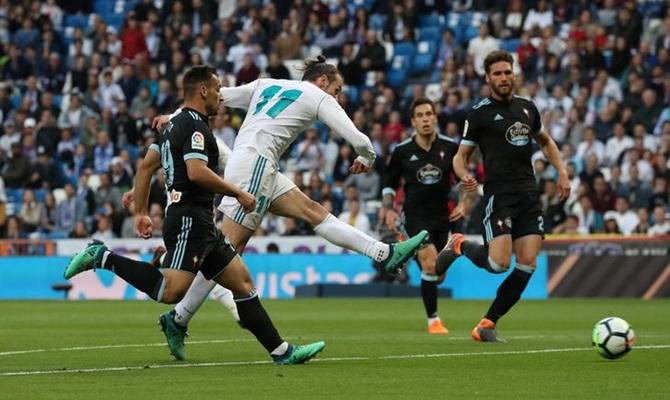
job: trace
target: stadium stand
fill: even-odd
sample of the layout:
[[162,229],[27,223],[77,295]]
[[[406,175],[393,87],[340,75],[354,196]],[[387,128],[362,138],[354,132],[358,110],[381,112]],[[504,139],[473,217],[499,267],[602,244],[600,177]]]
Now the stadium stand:
[[[260,1],[105,0],[36,2],[26,1],[0,1],[0,173],[0,237],[43,239],[80,236],[132,237],[132,210],[124,210],[117,198],[130,187],[139,161],[155,138],[150,126],[153,116],[170,111],[179,97],[180,75],[191,65],[204,62],[215,66],[230,86],[239,80],[243,57],[250,54],[262,77],[275,77],[281,70],[270,65],[271,53],[279,57],[293,78],[301,77],[295,66],[322,50],[314,45],[319,34],[331,35],[343,30],[355,51],[344,73],[348,81],[340,102],[363,133],[372,134],[374,125],[381,124],[382,134],[372,138],[379,157],[376,173],[384,176],[384,162],[396,144],[412,135],[407,108],[413,96],[428,95],[436,100],[441,132],[458,141],[466,111],[488,93],[476,64],[480,49],[472,43],[495,43],[497,47],[512,52],[517,62],[518,94],[533,99],[542,113],[544,124],[559,144],[571,174],[573,194],[566,202],[560,202],[549,183],[556,176],[538,151],[534,158],[549,230],[558,233],[669,234],[670,126],[670,19],[666,2],[621,0],[602,2],[548,1],[549,10],[535,10],[535,1],[461,1],[457,10],[430,0],[402,1],[368,0]],[[343,142],[322,126],[316,126],[324,148],[315,170],[302,170],[295,151],[288,151],[281,165],[313,198],[330,202],[335,211],[344,211],[357,189],[348,187],[346,167],[354,155],[342,150]],[[215,134],[231,146],[243,117],[238,110],[222,108],[211,124]],[[461,228],[469,234],[481,233],[481,204],[476,204]],[[161,220],[165,198],[158,178],[152,188],[152,217]],[[366,202],[365,212],[375,227],[381,193]],[[280,221],[263,227],[258,235],[291,235]],[[400,113],[402,129],[398,136],[389,116]],[[111,231],[99,232],[98,221],[111,220]],[[341,48],[329,48],[329,58],[340,61]],[[481,182],[484,178],[479,160],[471,166]],[[328,26],[330,14],[339,15],[339,26]],[[365,43],[370,32],[378,39],[375,45]],[[382,49],[384,57],[367,58],[371,53]],[[490,36],[481,38],[483,25],[487,26]],[[102,135],[109,138],[109,144],[100,143]]]

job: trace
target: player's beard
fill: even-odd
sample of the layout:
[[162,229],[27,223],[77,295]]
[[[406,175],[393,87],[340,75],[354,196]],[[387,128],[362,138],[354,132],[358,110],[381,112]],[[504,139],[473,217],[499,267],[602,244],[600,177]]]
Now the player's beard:
[[512,93],[512,89],[513,85],[512,83],[508,83],[506,87],[502,87],[502,88],[498,85],[490,85],[491,89],[498,97],[502,99],[506,99],[510,97]]

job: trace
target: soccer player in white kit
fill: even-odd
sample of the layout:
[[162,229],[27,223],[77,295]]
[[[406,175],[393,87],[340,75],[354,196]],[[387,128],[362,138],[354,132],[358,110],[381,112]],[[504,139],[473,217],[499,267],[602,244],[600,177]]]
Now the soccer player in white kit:
[[[317,60],[306,61],[302,81],[262,79],[237,87],[225,87],[221,89],[221,98],[226,107],[245,109],[247,113],[236,139],[233,150],[226,165],[224,177],[233,184],[248,191],[257,198],[257,209],[247,214],[240,207],[224,198],[219,207],[225,216],[222,229],[227,238],[240,254],[268,211],[276,215],[304,220],[313,226],[315,233],[332,243],[367,256],[386,265],[390,269],[399,268],[414,255],[426,238],[427,232],[423,231],[405,241],[390,245],[381,242],[339,220],[297,188],[293,182],[279,171],[279,159],[299,134],[318,119],[349,142],[358,154],[350,169],[355,174],[371,171],[376,156],[369,138],[359,131],[336,100],[343,87],[342,76],[334,65],[327,64],[324,57],[320,56]],[[173,310],[161,316],[166,337],[172,354],[179,359],[185,359],[184,342],[187,324],[216,284],[198,274],[184,297]],[[154,123],[159,128],[169,120],[169,116],[160,116]],[[139,234],[146,237],[142,232],[145,227],[136,227]]]

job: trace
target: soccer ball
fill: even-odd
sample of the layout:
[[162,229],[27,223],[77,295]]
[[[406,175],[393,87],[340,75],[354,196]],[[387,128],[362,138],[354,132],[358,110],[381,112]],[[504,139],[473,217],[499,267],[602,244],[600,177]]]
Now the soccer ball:
[[630,351],[636,339],[634,331],[626,321],[617,317],[607,317],[597,322],[592,333],[592,343],[597,352],[602,356],[608,359],[614,359],[621,358]]

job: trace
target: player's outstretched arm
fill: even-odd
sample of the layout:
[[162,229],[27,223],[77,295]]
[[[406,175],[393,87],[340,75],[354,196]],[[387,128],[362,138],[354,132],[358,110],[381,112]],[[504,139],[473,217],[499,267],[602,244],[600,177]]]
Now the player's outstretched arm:
[[542,151],[549,161],[559,174],[557,185],[559,192],[559,198],[562,200],[566,199],[570,193],[570,184],[566,168],[557,146],[555,142],[547,132],[543,131],[535,137],[535,139],[539,145]]
[[252,195],[247,192],[242,190],[219,176],[207,166],[205,161],[198,159],[188,159],[186,163],[188,178],[193,182],[202,188],[211,192],[218,193],[236,198],[243,207],[246,213],[251,212],[256,208],[256,200]]
[[140,164],[136,176],[135,186],[127,193],[123,195],[125,199],[128,193],[132,193],[135,203],[136,212],[134,222],[136,234],[140,237],[147,239],[152,236],[152,223],[148,213],[148,205],[151,177],[156,170],[160,168],[160,154],[156,147],[151,147]]
[[351,169],[352,173],[368,172],[373,166],[376,156],[374,149],[370,140],[367,136],[358,130],[346,113],[333,97],[328,96],[322,101],[318,111],[318,119],[350,143],[358,155]]
[[458,150],[452,161],[454,172],[460,179],[463,186],[470,192],[477,190],[478,183],[476,179],[471,175],[467,166],[471,156],[474,151],[474,147],[466,144],[460,144]]

